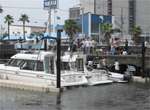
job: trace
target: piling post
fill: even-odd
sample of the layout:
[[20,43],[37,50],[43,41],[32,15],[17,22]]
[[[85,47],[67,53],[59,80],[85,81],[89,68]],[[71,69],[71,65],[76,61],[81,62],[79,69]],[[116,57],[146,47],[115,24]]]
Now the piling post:
[[62,30],[57,30],[57,88],[61,88],[61,71],[60,64],[61,60],[60,62],[61,52],[61,34]]
[[142,46],[142,78],[146,77],[145,76],[145,53],[146,49],[143,41]]
[[47,41],[48,40],[44,39],[44,50],[47,51]]

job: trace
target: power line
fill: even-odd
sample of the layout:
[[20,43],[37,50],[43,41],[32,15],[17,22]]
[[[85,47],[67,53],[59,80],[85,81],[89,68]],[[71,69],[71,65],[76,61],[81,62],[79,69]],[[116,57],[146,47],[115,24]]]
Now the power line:
[[[35,8],[31,7],[10,7],[4,6],[1,8],[8,8],[13,9],[11,8],[18,9],[31,9],[40,10],[38,9],[42,10],[40,9],[44,10],[44,8],[34,7]],[[57,9],[58,10],[66,12],[69,12],[69,10]]]

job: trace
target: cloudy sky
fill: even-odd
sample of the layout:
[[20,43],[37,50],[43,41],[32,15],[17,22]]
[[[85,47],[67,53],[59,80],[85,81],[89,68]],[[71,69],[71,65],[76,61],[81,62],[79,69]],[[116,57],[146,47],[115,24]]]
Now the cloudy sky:
[[[18,22],[18,18],[19,19],[21,14],[27,14],[29,17],[30,23],[26,23],[26,25],[39,26],[44,26],[44,22],[46,22],[47,21],[48,11],[43,9],[43,1],[45,0],[0,0],[0,4],[2,7],[4,12],[0,14],[0,25],[3,25],[5,27],[8,25],[4,23],[4,17],[8,14],[10,14],[14,19],[14,25],[22,25],[22,22]],[[65,19],[67,19],[69,16],[69,8],[74,6],[78,4],[79,4],[79,0],[59,0],[59,9],[57,9],[56,17],[57,16],[58,16],[62,19],[58,20],[56,20],[56,24],[63,24]],[[52,11],[52,18],[53,16],[53,9]],[[52,24],[53,22],[53,17],[52,19]]]

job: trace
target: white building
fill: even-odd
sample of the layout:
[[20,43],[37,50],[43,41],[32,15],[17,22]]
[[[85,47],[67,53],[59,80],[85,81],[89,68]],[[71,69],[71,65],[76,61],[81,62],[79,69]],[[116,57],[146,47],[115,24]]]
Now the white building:
[[[45,32],[46,28],[44,27],[30,26],[25,26],[25,34],[29,35],[30,34],[34,32]],[[21,25],[10,25],[10,35],[23,35],[23,26]]]

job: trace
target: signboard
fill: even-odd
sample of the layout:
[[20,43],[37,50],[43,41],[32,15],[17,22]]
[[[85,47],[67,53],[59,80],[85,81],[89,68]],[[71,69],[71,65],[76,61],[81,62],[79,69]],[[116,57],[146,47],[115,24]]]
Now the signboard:
[[56,9],[58,5],[58,0],[44,0],[44,9],[47,10],[52,9]]

